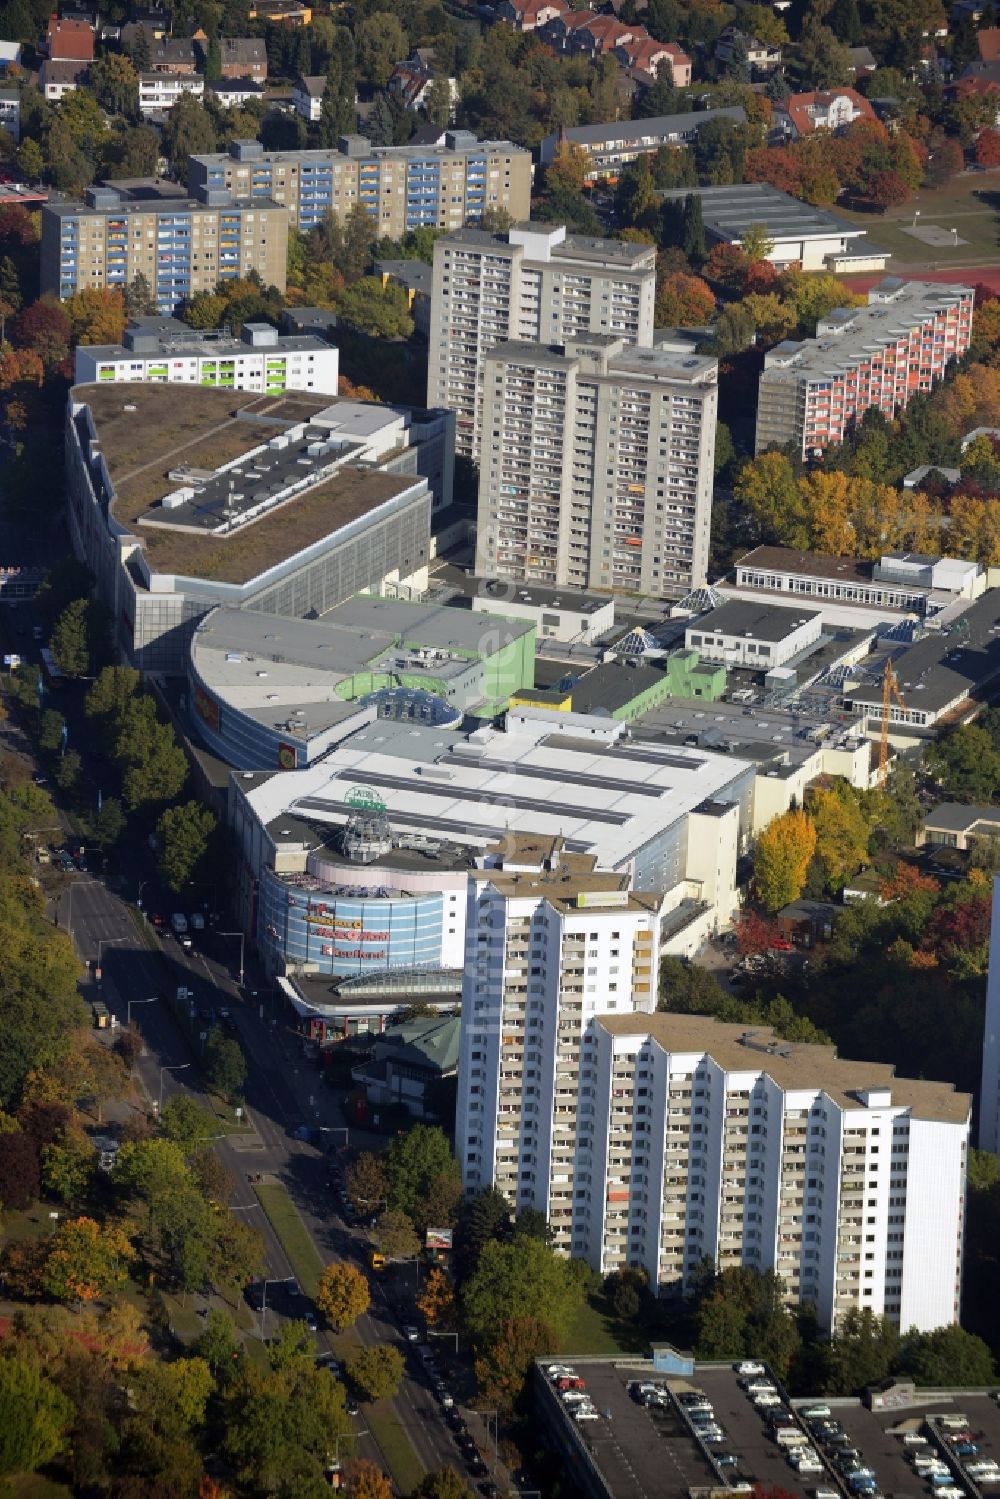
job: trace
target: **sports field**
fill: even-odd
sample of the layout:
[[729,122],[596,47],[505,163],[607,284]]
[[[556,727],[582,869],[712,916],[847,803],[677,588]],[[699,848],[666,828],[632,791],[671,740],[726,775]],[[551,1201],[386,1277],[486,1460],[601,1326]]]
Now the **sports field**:
[[[1000,283],[1000,169],[961,172],[941,188],[921,188],[907,204],[887,211],[884,215],[849,211],[836,204],[834,213],[865,229],[873,243],[891,253],[890,273],[927,276],[936,280],[947,280],[949,270],[987,272]],[[928,243],[910,231],[916,226],[936,242]],[[986,280],[984,273],[962,278]],[[957,231],[957,244],[951,231]]]

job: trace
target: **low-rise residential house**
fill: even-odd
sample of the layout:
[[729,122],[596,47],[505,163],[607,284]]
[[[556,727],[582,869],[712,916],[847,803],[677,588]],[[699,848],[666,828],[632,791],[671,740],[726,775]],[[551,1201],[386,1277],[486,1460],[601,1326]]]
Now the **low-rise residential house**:
[[948,89],[958,101],[968,97],[981,97],[989,100],[997,108],[992,123],[1000,127],[1000,68],[992,64],[980,63],[971,65],[962,76]]
[[1000,808],[993,806],[966,805],[955,803],[940,803],[925,815],[923,825],[916,835],[916,846],[929,845],[967,851],[980,839],[1000,840]]
[[211,81],[206,84],[206,91],[214,97],[223,109],[241,108],[248,103],[265,97],[265,88],[262,84],[248,77],[229,79],[225,78]]
[[[436,76],[433,48],[417,48],[410,58],[396,64],[388,82],[388,90],[409,110],[425,109],[429,92]],[[452,113],[457,105],[459,94],[457,79],[450,76],[447,80]]]
[[869,101],[852,88],[845,87],[823,92],[808,92],[791,95],[773,108],[772,123],[775,129],[794,139],[813,133],[816,129],[825,129],[834,133],[844,129],[858,119],[876,120],[876,115]]
[[5,129],[15,142],[19,142],[20,136],[20,92],[18,88],[12,85],[0,86],[0,128]]
[[401,286],[406,292],[416,332],[429,339],[430,332],[431,295],[433,275],[432,267],[422,260],[402,259],[386,259],[375,261],[375,273],[381,277],[384,285],[391,283]]
[[[220,77],[231,80],[249,78],[262,85],[267,79],[267,55],[264,40],[257,38],[221,38],[219,42],[220,54]],[[203,42],[199,44],[203,62],[207,52],[207,43]]]
[[94,58],[95,31],[88,21],[60,17],[54,14],[48,21],[45,40],[45,51],[51,61],[61,61],[91,62]]
[[623,65],[650,75],[654,81],[669,79],[676,88],[690,86],[692,66],[691,59],[676,43],[662,43],[649,36],[642,28],[637,28],[632,39],[616,48],[616,55]]
[[509,22],[520,32],[533,31],[571,10],[570,0],[502,0],[496,11],[498,19]]
[[322,111],[322,104],[327,82],[327,74],[300,76],[295,82],[292,93],[293,106],[297,114],[309,124],[319,121]]
[[198,58],[194,42],[190,39],[161,39],[149,47],[149,56],[148,71],[195,75],[197,71]]
[[739,49],[741,42],[745,50],[752,80],[768,78],[783,62],[781,47],[768,44],[735,26],[729,26],[721,33],[716,46],[715,57],[724,64],[731,64],[739,55]]
[[562,142],[579,147],[587,156],[587,181],[616,180],[622,169],[643,155],[653,153],[665,145],[677,146],[690,145],[697,137],[698,132],[711,121],[728,119],[737,125],[747,122],[743,106],[727,106],[721,108],[634,120],[611,121],[564,128],[545,137],[540,144],[540,160],[545,166],[553,159]]
[[855,77],[861,76],[868,72],[875,71],[878,65],[873,53],[869,47],[864,45],[849,48],[851,59],[851,70]]
[[139,112],[146,117],[161,115],[173,107],[183,95],[189,93],[200,99],[204,97],[205,85],[203,77],[195,74],[156,72],[144,72],[139,75]]
[[248,13],[248,20],[264,20],[277,24],[282,24],[294,27],[305,27],[310,25],[312,20],[312,9],[311,5],[301,3],[297,0],[259,0],[259,3],[251,3]]
[[814,942],[830,940],[838,908],[829,902],[803,898],[787,905],[777,912],[775,920],[783,939],[810,947]]
[[38,83],[41,91],[48,102],[59,103],[67,94],[76,90],[85,79],[89,64],[67,60],[58,60],[44,59],[39,70]]

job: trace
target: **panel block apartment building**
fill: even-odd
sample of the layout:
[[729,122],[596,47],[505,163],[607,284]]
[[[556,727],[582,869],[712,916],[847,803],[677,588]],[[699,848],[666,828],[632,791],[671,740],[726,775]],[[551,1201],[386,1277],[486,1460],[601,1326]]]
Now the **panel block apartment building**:
[[511,341],[487,353],[477,532],[478,567],[482,575],[576,588],[679,595],[705,583],[707,577],[717,402],[717,361],[659,349],[633,348],[606,334],[590,334],[560,345]]
[[779,1273],[789,1304],[811,1300],[825,1329],[833,1331],[848,1311],[869,1309],[904,1328],[932,1329],[958,1317],[971,1099],[945,1084],[896,1078],[888,1066],[839,1059],[831,1046],[785,1043],[766,1029],[752,1031],[704,1017],[654,1012],[657,939],[664,916],[658,899],[594,869],[534,873],[487,870],[473,877],[466,931],[457,1140],[467,1190],[496,1186],[516,1209],[533,1207],[548,1217],[556,1246],[604,1275],[629,1265],[644,1268],[654,1291],[681,1291],[707,1257],[722,1268],[742,1266]]
[[188,171],[189,191],[224,190],[251,202],[271,200],[286,207],[292,226],[305,231],[321,223],[329,212],[341,220],[360,202],[376,222],[379,237],[397,238],[416,228],[454,229],[481,219],[486,209],[503,209],[515,219],[526,218],[531,202],[531,153],[506,141],[481,141],[470,131],[448,130],[439,145],[378,147],[361,135],[343,136],[335,149],[266,151],[258,140],[235,140],[227,152],[191,156]]
[[250,201],[223,191],[202,191],[192,197],[100,186],[87,189],[84,201],[48,201],[42,212],[40,291],[63,299],[85,289],[106,287],[124,289],[140,274],[145,277],[161,313],[171,313],[185,300],[202,291],[213,291],[220,281],[243,278],[255,270],[266,284],[285,290],[288,216],[284,209],[268,199]]
[[513,227],[505,237],[467,228],[435,242],[428,369],[428,401],[448,406],[456,412],[456,452],[478,461],[486,353],[498,343],[517,340],[557,344],[588,334],[606,334],[645,348],[652,344],[655,291],[655,247],[567,234],[565,227],[526,222]]
[[943,376],[950,361],[967,353],[971,340],[974,293],[971,287],[904,281],[888,276],[870,290],[867,308],[837,308],[817,323],[817,337],[799,342],[786,339],[767,354],[758,392],[756,453],[794,443],[804,459],[842,440],[846,430],[872,406],[891,420],[918,391],[929,391]]

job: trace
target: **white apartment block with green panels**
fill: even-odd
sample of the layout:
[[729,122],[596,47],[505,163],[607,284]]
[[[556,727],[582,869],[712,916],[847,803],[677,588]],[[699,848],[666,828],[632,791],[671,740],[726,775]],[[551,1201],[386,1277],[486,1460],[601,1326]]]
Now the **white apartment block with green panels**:
[[267,323],[244,323],[239,339],[230,335],[229,330],[197,330],[172,317],[148,317],[136,319],[125,331],[123,345],[80,345],[76,352],[76,384],[169,383],[272,394],[299,391],[336,395],[339,375],[339,350],[315,335],[283,336]]

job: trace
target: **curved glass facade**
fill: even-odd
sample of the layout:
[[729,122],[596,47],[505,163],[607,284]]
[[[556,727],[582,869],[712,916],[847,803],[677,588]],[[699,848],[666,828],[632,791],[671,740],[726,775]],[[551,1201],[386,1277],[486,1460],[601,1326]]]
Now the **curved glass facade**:
[[362,883],[366,871],[360,867],[355,871],[356,885],[316,889],[318,882],[310,877],[278,876],[268,867],[261,872],[258,911],[258,943],[280,963],[331,976],[360,976],[399,967],[434,968],[446,966],[447,949],[455,944],[455,937],[447,938],[449,923],[454,930],[459,904],[455,894],[444,890],[429,890],[411,894]]

